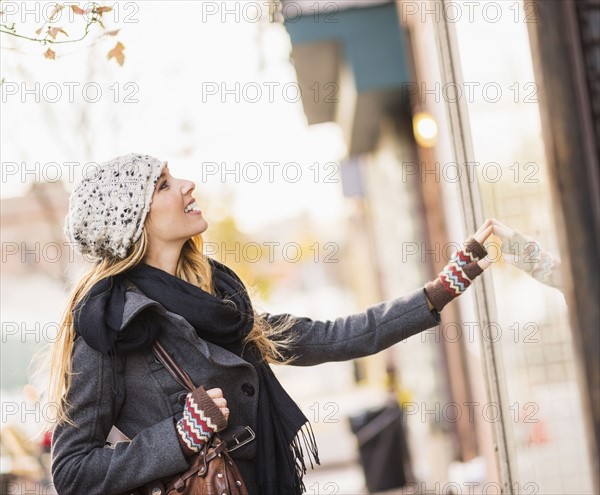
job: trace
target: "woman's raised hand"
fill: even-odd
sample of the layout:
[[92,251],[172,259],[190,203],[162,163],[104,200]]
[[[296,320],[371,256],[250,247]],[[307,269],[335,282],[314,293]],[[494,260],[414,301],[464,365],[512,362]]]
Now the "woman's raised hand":
[[470,285],[472,281],[491,265],[491,261],[487,257],[488,253],[482,243],[493,233],[492,219],[487,219],[473,236],[469,237],[464,243],[462,248],[457,251],[438,275],[436,279],[426,284],[424,288],[428,300],[429,306],[435,308],[438,312],[442,310],[444,306],[464,292]]

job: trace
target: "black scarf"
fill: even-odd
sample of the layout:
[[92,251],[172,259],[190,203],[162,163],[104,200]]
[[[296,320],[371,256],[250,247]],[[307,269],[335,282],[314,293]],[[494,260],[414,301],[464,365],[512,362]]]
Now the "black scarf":
[[[212,267],[213,284],[217,293],[216,297],[198,287],[155,267],[141,263],[123,273],[103,279],[94,285],[88,296],[76,306],[74,313],[75,330],[89,346],[111,357],[114,377],[116,372],[116,356],[138,349],[149,348],[160,333],[160,324],[150,311],[144,310],[121,331],[126,289],[126,278],[132,282],[149,298],[159,303],[167,310],[183,317],[193,326],[200,338],[221,346],[246,360],[256,369],[259,379],[259,393],[257,437],[257,456],[255,467],[257,487],[261,495],[294,495],[302,493],[305,489],[302,477],[306,470],[302,442],[307,448],[311,465],[313,459],[320,465],[316,443],[309,421],[281,385],[268,365],[260,359],[259,351],[251,343],[242,350],[242,341],[251,329],[254,321],[254,312],[246,288],[235,272],[215,259],[207,257]],[[115,380],[113,380],[113,390],[116,394]]]

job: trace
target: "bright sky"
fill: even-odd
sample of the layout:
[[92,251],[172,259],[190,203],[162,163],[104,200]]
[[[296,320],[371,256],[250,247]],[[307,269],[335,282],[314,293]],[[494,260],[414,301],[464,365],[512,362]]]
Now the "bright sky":
[[[92,48],[88,47],[101,28],[92,26],[92,35],[81,43],[54,46],[58,58],[54,62],[41,57],[45,47],[3,35],[0,65],[3,78],[1,131],[2,197],[25,194],[31,181],[59,175],[68,179],[70,169],[80,173],[88,161],[100,162],[131,151],[150,154],[169,161],[173,174],[197,181],[196,199],[210,224],[211,209],[227,191],[233,191],[231,209],[242,229],[249,232],[307,211],[320,224],[335,222],[342,213],[343,200],[339,175],[325,183],[325,175],[337,170],[345,149],[340,130],[334,123],[308,127],[296,90],[296,75],[290,60],[291,45],[285,28],[248,7],[263,2],[230,1],[104,2],[116,9],[104,15],[107,30],[121,29],[117,37],[105,37]],[[523,86],[534,77],[522,63],[527,57],[503,58],[527,45],[525,24],[514,22],[514,4],[504,4],[500,22],[457,23],[465,82],[498,82],[505,94],[498,105],[469,106],[477,156],[483,161],[495,160],[507,165],[514,154],[514,133],[540,140],[536,105],[523,104],[518,122],[512,116],[510,85],[519,80],[521,99],[530,92]],[[4,2],[4,23],[16,22],[19,32],[32,35],[55,2],[31,3],[26,14],[20,2]],[[82,19],[62,11],[60,25],[73,37],[82,31]],[[125,65],[121,67],[105,56],[117,40],[125,44]],[[502,39],[502,49],[496,49],[493,39]],[[36,169],[45,173],[24,173]],[[501,138],[507,145],[497,146]]]
[[[45,46],[2,36],[1,73],[6,79],[2,92],[1,150],[3,166],[2,197],[25,194],[32,180],[54,179],[58,173],[68,179],[70,169],[80,174],[88,161],[101,162],[128,152],[147,153],[169,161],[173,175],[197,181],[197,198],[206,217],[210,220],[212,202],[226,189],[234,191],[233,211],[241,228],[248,231],[305,211],[324,222],[336,220],[342,210],[341,182],[337,173],[329,184],[323,181],[323,175],[337,168],[327,162],[338,162],[345,152],[340,130],[334,123],[308,127],[296,90],[296,76],[290,61],[291,43],[282,24],[269,24],[267,16],[256,22],[257,12],[242,9],[243,2],[125,2],[103,4],[119,6],[111,13],[104,14],[107,30],[122,29],[116,37],[105,37],[94,48],[87,48],[101,27],[92,25],[92,34],[81,43],[53,46],[58,58],[53,62],[42,57]],[[16,23],[20,32],[31,36],[42,21],[35,23],[34,12],[25,15],[19,10],[2,20]],[[73,22],[65,10],[59,23],[72,38],[84,27],[80,17]],[[118,40],[125,45],[125,65],[121,67],[105,56]],[[54,2],[40,2],[37,13],[44,14]],[[237,168],[241,173],[238,179],[225,171]],[[273,170],[274,182],[269,182],[269,170]],[[222,18],[225,3],[230,13]],[[234,91],[225,95],[223,87]],[[37,169],[44,174],[24,171]],[[256,181],[258,171],[263,178]],[[302,172],[296,183],[298,169]]]

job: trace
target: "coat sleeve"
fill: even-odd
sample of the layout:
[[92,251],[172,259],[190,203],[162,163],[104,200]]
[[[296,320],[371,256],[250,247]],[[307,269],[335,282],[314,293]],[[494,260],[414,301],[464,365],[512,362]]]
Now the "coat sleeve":
[[[87,346],[82,339],[77,338],[72,357],[74,374],[67,398],[71,405],[69,412],[77,426],[62,423],[55,426],[52,438],[51,471],[55,488],[59,495],[83,494],[90,495],[107,495],[123,493],[160,478],[185,471],[189,465],[180,448],[173,417],[169,417],[142,430],[129,442],[120,442],[113,448],[103,448],[119,406],[112,393],[112,374],[109,358]],[[124,396],[124,385],[120,376],[119,386]]]
[[283,354],[286,358],[293,356],[297,357],[289,364],[301,366],[309,366],[334,361],[343,361],[371,355],[422,331],[435,326],[440,322],[439,312],[429,310],[423,287],[407,295],[386,301],[369,307],[366,311],[344,317],[339,317],[334,320],[318,321],[305,317],[297,317],[292,315],[263,313],[271,324],[291,316],[295,322],[289,331],[293,332],[293,342]]

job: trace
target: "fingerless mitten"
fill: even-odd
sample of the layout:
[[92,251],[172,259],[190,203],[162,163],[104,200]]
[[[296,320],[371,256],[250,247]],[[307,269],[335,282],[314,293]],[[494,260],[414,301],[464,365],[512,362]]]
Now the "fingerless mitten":
[[464,292],[475,278],[480,275],[483,271],[477,262],[488,254],[486,249],[476,240],[472,236],[465,242],[463,250],[458,250],[453,256],[434,281],[428,282],[425,286],[425,291],[429,299],[434,307],[438,312],[442,310],[444,306]]
[[213,433],[223,430],[227,424],[227,420],[215,403],[206,392],[202,385],[187,394],[182,418],[177,421],[176,426],[181,446],[183,451],[186,456],[190,456],[200,451],[204,446],[210,440]]

